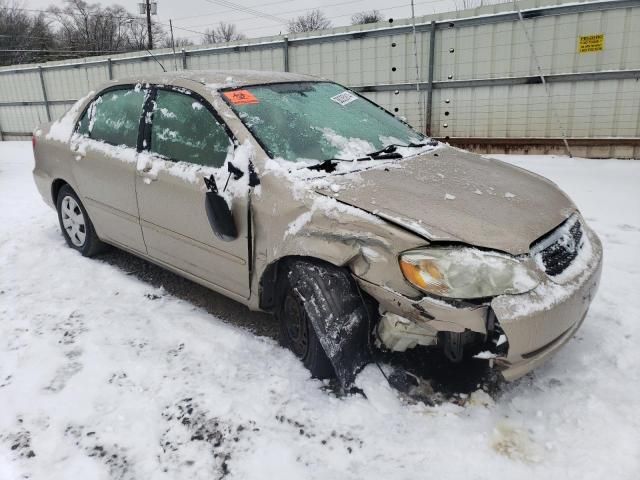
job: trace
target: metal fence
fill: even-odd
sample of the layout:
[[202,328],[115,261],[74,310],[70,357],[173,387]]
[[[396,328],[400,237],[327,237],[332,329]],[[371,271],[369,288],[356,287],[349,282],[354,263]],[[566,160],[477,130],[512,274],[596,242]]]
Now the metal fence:
[[[195,46],[175,54],[168,50],[155,50],[154,55],[169,69],[229,69],[281,70],[323,76],[359,91],[406,120],[416,128],[459,145],[494,151],[516,149],[547,151],[562,147],[565,136],[574,154],[596,157],[639,158],[640,150],[640,0],[616,0],[548,5],[546,0],[519,1],[521,14],[510,3],[417,18],[415,28],[410,20],[333,29],[327,31],[256,39],[205,48]],[[145,51],[108,57],[91,57],[80,60],[0,68],[0,139],[24,139],[40,123],[61,115],[73,101],[108,79],[161,71],[160,66]],[[417,50],[417,77],[414,44]]]

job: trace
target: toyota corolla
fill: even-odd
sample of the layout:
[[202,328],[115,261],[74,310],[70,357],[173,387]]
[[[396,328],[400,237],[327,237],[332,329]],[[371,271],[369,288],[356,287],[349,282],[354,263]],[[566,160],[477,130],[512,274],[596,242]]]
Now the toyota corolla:
[[336,377],[346,386],[377,349],[399,352],[419,346],[438,349],[454,363],[471,356],[488,359],[508,381],[524,375],[556,352],[580,327],[598,285],[602,260],[602,245],[570,198],[552,182],[525,170],[434,142],[363,96],[333,82],[296,74],[239,71],[225,72],[205,71],[158,74],[109,82],[76,103],[64,116],[34,132],[35,182],[44,200],[56,210],[67,245],[88,257],[112,244],[258,310],[273,312],[279,320],[282,343],[294,352],[316,378]]

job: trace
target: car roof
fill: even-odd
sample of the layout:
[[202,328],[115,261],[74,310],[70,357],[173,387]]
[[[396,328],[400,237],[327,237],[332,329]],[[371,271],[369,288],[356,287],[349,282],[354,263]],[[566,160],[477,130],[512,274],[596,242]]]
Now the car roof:
[[184,70],[186,71],[166,72],[151,74],[145,74],[121,78],[110,84],[146,82],[169,85],[181,80],[190,80],[217,90],[218,89],[243,86],[275,83],[309,81],[320,81],[320,78],[307,75],[284,72],[268,71],[246,70]]

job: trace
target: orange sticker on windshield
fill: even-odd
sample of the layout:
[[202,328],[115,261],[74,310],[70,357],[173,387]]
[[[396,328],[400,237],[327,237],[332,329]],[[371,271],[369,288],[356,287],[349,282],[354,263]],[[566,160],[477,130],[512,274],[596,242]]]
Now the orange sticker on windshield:
[[253,94],[247,90],[236,90],[232,91],[223,92],[224,96],[228,98],[230,102],[236,105],[253,104],[258,104],[259,102],[257,98]]

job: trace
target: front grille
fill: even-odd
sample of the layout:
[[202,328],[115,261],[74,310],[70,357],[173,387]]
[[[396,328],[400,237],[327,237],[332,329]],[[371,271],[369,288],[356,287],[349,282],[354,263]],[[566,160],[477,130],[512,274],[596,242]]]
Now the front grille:
[[543,238],[533,246],[533,250],[537,260],[549,276],[558,276],[568,268],[578,255],[584,244],[583,237],[583,230],[579,218],[575,215],[570,218],[562,225]]

